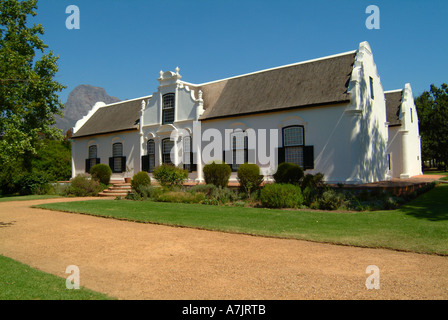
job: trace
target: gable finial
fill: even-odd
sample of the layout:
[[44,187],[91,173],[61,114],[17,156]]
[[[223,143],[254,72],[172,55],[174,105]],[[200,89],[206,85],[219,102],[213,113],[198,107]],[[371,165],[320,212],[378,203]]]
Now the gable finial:
[[177,66],[175,70],[177,75],[179,75],[180,68],[178,67]]

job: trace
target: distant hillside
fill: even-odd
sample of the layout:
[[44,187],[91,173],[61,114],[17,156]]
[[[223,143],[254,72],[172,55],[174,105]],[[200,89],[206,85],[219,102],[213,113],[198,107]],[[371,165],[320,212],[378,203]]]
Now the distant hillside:
[[97,102],[101,101],[107,104],[118,102],[122,100],[115,97],[107,95],[107,94],[104,88],[96,87],[89,85],[80,85],[73,89],[70,93],[65,104],[65,108],[63,111],[63,118],[56,117],[56,127],[63,130],[64,135],[68,129],[73,128],[77,121],[84,117],[95,104]]

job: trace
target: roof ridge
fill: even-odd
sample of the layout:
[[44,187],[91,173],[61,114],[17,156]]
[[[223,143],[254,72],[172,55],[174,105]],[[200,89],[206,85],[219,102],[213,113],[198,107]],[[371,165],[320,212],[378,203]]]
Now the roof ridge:
[[195,84],[183,81],[182,82],[187,85],[198,87],[229,80],[248,76],[261,73],[275,70],[285,68],[291,67],[304,64],[320,61],[335,58],[346,55],[355,53],[358,51],[356,50],[351,50],[353,51],[349,51],[337,54],[322,57],[303,61],[285,65],[265,69],[257,71],[244,74],[231,77],[221,79],[202,83],[198,84]]
[[99,108],[101,108],[117,105],[123,103],[131,102],[142,99],[150,98],[153,96],[151,95],[147,95],[149,96],[144,96],[137,98],[130,99],[128,100],[124,100],[116,102],[110,104],[106,104],[103,106]]

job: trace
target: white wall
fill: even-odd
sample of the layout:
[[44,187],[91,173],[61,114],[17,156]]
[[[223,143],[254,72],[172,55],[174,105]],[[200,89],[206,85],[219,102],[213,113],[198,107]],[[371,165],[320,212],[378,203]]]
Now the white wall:
[[[347,142],[349,133],[347,130],[348,119],[345,113],[346,105],[333,106],[301,109],[287,111],[217,120],[213,120],[202,122],[202,131],[212,128],[218,129],[224,137],[225,129],[234,129],[239,128],[243,130],[254,129],[257,133],[259,129],[267,129],[268,136],[271,129],[277,130],[278,134],[277,139],[277,145],[282,147],[282,128],[293,125],[300,125],[304,126],[305,134],[305,146],[314,146],[314,155],[315,161],[313,170],[307,170],[306,173],[315,173],[319,172],[324,173],[326,181],[345,181],[349,175],[350,171],[350,167],[347,162],[348,146]],[[263,169],[268,169],[268,166],[261,164],[257,156],[257,164]],[[217,159],[221,159],[223,153],[217,154]],[[236,174],[232,173],[232,178],[236,178]],[[203,147],[209,143],[203,142]]]
[[[346,113],[352,117],[351,123],[347,129],[352,131],[348,140],[349,146],[349,150],[347,161],[350,161],[351,172],[347,182],[361,183],[380,181],[389,179],[388,173],[387,152],[388,130],[386,120],[386,108],[384,92],[371,49],[367,42],[362,42],[359,47],[348,90],[351,95],[351,106],[347,109]],[[373,78],[373,98],[371,94],[370,78]]]
[[[101,159],[101,163],[109,165],[109,158],[112,157],[112,145],[117,142],[121,142],[123,145],[123,156],[126,156],[126,164],[129,169],[133,169],[131,173],[113,173],[110,179],[122,179],[127,176],[133,177],[131,176],[136,172],[140,171],[139,168],[141,168],[139,150],[139,138],[138,131],[130,131],[126,132],[123,132],[80,138],[75,139],[72,144],[72,177],[85,173],[85,161],[88,157],[88,150],[91,145],[97,145],[97,156]],[[139,169],[135,171],[137,167]]]
[[422,174],[421,161],[421,138],[419,132],[417,110],[415,106],[412,90],[410,84],[406,84],[403,90],[402,105],[401,103],[399,119],[401,120],[401,126],[393,127],[389,128],[389,151],[393,164],[393,168],[391,174],[393,178],[410,178],[410,177]]

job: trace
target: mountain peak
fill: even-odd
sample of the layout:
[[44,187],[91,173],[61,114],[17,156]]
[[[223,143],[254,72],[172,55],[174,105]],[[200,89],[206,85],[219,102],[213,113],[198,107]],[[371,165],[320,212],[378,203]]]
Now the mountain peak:
[[100,101],[109,104],[121,101],[121,100],[113,96],[109,96],[104,88],[94,86],[86,84],[82,84],[74,88],[69,94],[63,112],[63,118],[56,116],[56,127],[63,130],[64,134],[68,129],[73,128],[77,121],[86,115],[96,103]]

